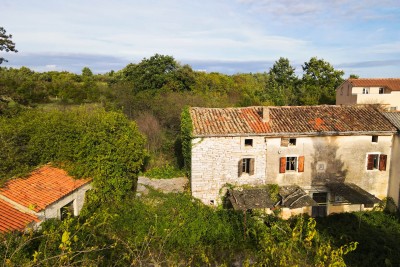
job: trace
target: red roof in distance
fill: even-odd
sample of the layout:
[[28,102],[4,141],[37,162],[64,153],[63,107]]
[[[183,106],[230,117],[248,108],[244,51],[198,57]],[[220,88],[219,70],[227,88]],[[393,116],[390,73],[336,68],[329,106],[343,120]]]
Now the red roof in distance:
[[387,88],[393,91],[400,91],[400,78],[360,78],[354,79],[356,78],[351,78],[347,80],[355,87],[380,87]]

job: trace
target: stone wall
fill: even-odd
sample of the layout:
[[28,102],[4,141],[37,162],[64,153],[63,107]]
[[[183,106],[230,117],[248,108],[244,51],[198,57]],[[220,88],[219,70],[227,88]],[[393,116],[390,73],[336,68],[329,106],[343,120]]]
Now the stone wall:
[[[283,185],[297,184],[311,194],[316,186],[333,181],[354,183],[379,198],[387,197],[390,165],[392,136],[378,136],[378,142],[372,142],[372,136],[337,136],[315,137],[296,137],[296,145],[281,146],[281,138],[267,138],[262,136],[244,137],[218,137],[196,138],[192,140],[192,162],[191,185],[192,195],[206,204],[220,204],[221,197],[225,192],[224,187],[229,186],[274,184]],[[280,157],[298,157],[304,155],[304,172],[292,171],[280,172]],[[386,171],[372,170],[367,170],[367,157],[368,153],[381,153],[387,155],[387,162]],[[254,158],[254,176],[246,173],[239,176],[239,161],[244,158]],[[253,139],[252,146],[245,146],[245,139]]]
[[52,218],[56,218],[60,219],[61,217],[61,208],[68,204],[69,203],[73,202],[74,212],[74,216],[80,215],[79,214],[83,206],[85,199],[85,195],[86,191],[92,188],[91,184],[86,184],[71,193],[63,197],[57,201],[48,206],[47,206],[45,210],[38,213],[39,217],[39,219],[44,221],[44,220]]

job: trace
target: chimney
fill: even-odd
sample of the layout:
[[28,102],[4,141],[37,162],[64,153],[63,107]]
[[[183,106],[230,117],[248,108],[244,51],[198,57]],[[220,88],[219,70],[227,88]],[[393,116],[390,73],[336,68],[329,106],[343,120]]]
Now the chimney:
[[264,106],[262,108],[262,121],[265,122],[269,122],[270,120],[270,111],[268,107]]

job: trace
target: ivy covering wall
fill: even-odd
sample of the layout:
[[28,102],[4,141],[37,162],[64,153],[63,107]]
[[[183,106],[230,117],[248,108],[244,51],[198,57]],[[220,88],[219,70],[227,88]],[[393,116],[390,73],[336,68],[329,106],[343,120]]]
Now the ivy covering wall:
[[182,146],[182,150],[184,161],[184,167],[188,177],[190,177],[191,165],[191,151],[192,145],[191,145],[193,129],[193,126],[190,114],[190,107],[186,106],[183,110],[181,114],[181,134]]

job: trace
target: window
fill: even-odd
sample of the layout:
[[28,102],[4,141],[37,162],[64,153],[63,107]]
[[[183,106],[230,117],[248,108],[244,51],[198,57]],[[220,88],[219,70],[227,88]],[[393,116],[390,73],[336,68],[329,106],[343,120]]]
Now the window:
[[71,202],[67,204],[60,209],[60,219],[63,220],[67,218],[69,216],[67,215],[74,216],[74,201],[71,201]]
[[378,141],[378,136],[372,136],[372,141],[373,143],[377,143]]
[[289,145],[296,146],[296,138],[290,138],[289,141]]
[[253,139],[245,139],[245,146],[253,146]]
[[396,111],[397,109],[397,107],[390,107],[390,111]]
[[340,90],[340,95],[343,95],[343,87],[341,87]]
[[382,88],[379,88],[379,94],[384,94],[384,88],[380,87]]
[[386,169],[387,155],[381,154],[368,154],[367,157],[367,170],[373,170],[386,171]]
[[280,173],[291,172],[304,172],[304,156],[297,157],[295,156],[290,156],[288,157],[281,157],[280,160]]
[[369,88],[363,88],[362,94],[369,94]]
[[254,175],[254,171],[255,159],[253,158],[244,158],[239,161],[239,178],[243,173],[247,173],[249,175]]
[[281,138],[281,147],[296,146],[296,138]]

